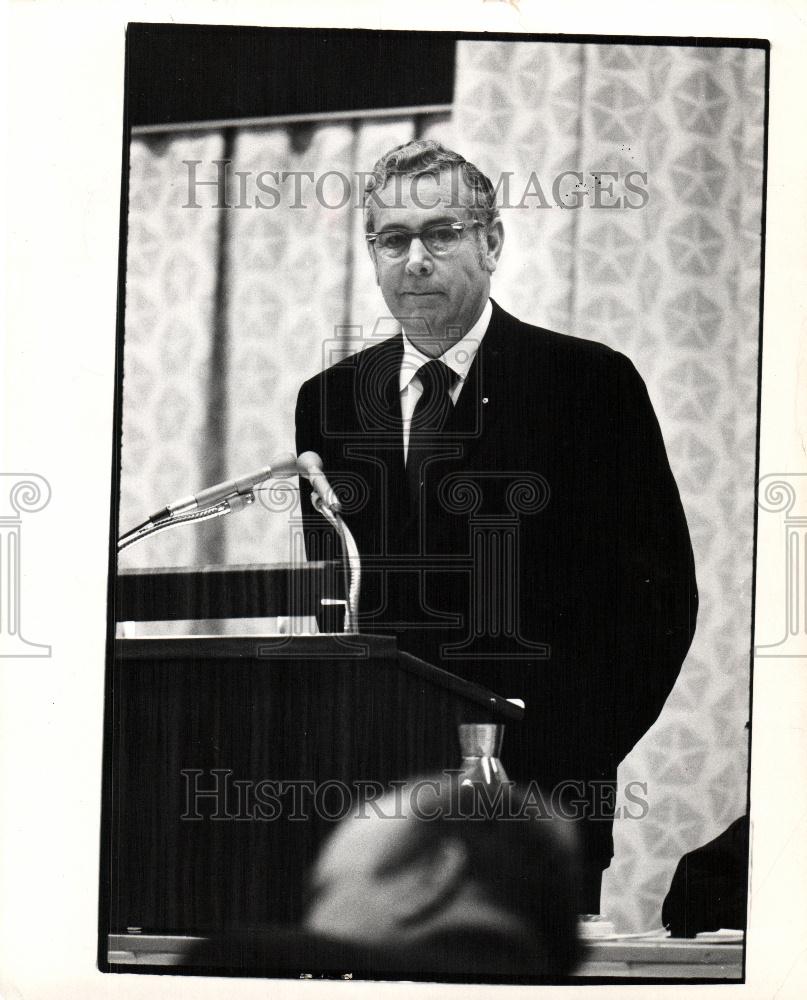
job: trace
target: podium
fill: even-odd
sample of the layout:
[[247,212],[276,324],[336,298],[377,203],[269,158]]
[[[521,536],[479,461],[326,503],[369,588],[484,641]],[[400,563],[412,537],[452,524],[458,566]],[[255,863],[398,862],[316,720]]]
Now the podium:
[[[101,936],[127,934],[211,934],[232,926],[295,922],[303,910],[306,874],[323,840],[359,798],[377,798],[390,784],[460,766],[459,723],[517,723],[523,710],[491,692],[398,650],[395,638],[375,635],[317,635],[142,637],[114,639],[109,666],[106,717]],[[138,594],[154,592],[142,571],[137,582]],[[176,617],[190,617],[193,602],[185,601]],[[118,617],[132,610],[117,603]]]

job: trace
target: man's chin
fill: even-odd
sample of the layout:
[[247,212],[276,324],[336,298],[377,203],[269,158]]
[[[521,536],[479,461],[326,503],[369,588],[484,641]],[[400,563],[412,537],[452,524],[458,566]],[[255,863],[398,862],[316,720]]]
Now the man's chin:
[[423,303],[419,304],[419,308],[411,308],[401,311],[396,317],[406,331],[409,338],[442,339],[446,326],[446,319],[440,310],[429,308],[428,301],[424,299]]

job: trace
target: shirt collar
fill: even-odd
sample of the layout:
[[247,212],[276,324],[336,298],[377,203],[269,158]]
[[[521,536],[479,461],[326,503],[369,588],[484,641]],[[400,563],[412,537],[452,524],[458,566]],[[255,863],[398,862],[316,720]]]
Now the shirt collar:
[[[478,320],[461,340],[449,347],[440,358],[458,377],[462,382],[466,379],[490,322],[492,311],[491,301],[488,299]],[[422,366],[432,359],[422,353],[408,338],[403,328],[403,356],[400,369],[399,386],[400,392],[404,391]]]

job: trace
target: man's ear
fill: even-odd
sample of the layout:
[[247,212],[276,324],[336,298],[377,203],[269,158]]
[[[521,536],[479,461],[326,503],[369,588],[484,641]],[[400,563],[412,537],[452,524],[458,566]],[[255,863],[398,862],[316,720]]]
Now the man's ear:
[[487,248],[484,255],[484,267],[489,273],[493,273],[496,269],[502,250],[504,241],[504,231],[501,219],[497,219],[488,229],[486,233],[486,244]]
[[407,871],[405,879],[407,886],[399,901],[401,924],[418,924],[445,907],[461,889],[466,882],[468,857],[466,845],[462,841],[447,837],[438,842],[434,849],[413,860]]

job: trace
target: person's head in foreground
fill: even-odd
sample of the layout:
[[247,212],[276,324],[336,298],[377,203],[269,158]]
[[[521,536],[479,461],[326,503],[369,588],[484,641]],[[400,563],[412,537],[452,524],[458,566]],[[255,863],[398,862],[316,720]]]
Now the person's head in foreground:
[[499,975],[563,976],[571,972],[578,957],[576,900],[577,850],[569,824],[548,816],[509,785],[492,792],[478,787],[461,787],[456,776],[422,780],[383,797],[342,821],[322,850],[312,873],[306,928],[333,939],[419,956],[418,964],[458,972],[490,972]]

